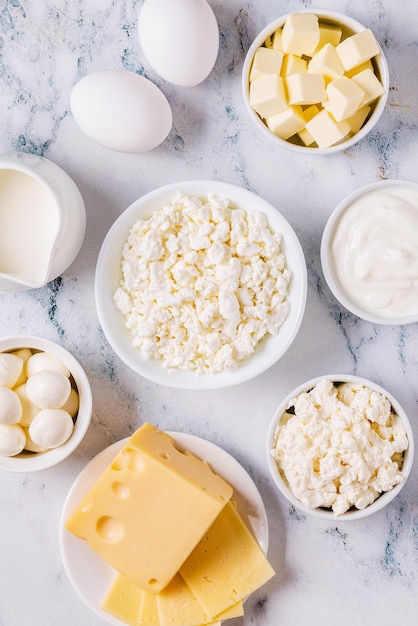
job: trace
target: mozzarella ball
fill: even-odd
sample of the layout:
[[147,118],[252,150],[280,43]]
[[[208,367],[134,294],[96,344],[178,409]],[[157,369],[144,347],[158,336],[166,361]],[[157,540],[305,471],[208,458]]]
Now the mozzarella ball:
[[8,425],[0,424],[0,456],[14,456],[23,451],[26,442],[26,438],[22,427],[17,424]]
[[65,443],[71,435],[73,430],[74,425],[71,417],[68,412],[58,409],[43,409],[34,418],[31,423],[28,430],[31,440],[36,444],[44,448],[55,448]]
[[26,393],[30,401],[41,409],[50,409],[61,408],[69,398],[71,388],[71,384],[68,378],[63,374],[57,371],[49,370],[42,370],[29,377],[26,384]]
[[19,398],[15,392],[7,387],[0,386],[0,424],[6,425],[11,424],[16,424],[20,422],[22,415],[22,405]]
[[36,352],[28,360],[26,366],[26,373],[28,378],[37,372],[45,370],[53,371],[57,371],[70,378],[70,372],[65,364],[53,354],[46,352]]
[[78,411],[79,405],[79,396],[77,391],[73,388],[71,388],[70,394],[68,399],[67,401],[61,408],[69,413],[73,419],[75,417]]
[[23,369],[24,361],[19,357],[15,355],[8,353],[0,353],[0,385],[11,388],[15,385],[19,378],[21,374]]
[[25,449],[25,450],[36,453],[44,452],[45,451],[49,449],[46,447],[41,446],[35,443],[31,438],[29,434],[29,429],[24,427],[23,430],[26,438]]
[[23,427],[28,427],[35,415],[39,412],[40,408],[37,406],[29,399],[27,394],[26,383],[25,383],[13,389],[19,398],[22,406],[22,416],[19,424]]

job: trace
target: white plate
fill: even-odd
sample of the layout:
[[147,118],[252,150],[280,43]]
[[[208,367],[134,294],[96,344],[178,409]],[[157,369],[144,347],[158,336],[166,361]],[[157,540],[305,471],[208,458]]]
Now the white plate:
[[[92,459],[76,479],[69,492],[65,501],[60,522],[60,548],[65,570],[74,589],[87,606],[102,619],[113,626],[127,626],[102,610],[100,606],[115,574],[114,570],[96,553],[88,545],[85,541],[77,538],[64,528],[64,524],[81,500],[94,484],[127,440],[127,438],[111,445]],[[208,462],[213,470],[224,478],[234,489],[234,495],[239,513],[252,531],[264,552],[267,553],[268,545],[268,522],[265,508],[259,492],[252,479],[240,464],[225,451],[209,441],[186,433],[168,432],[178,445]]]
[[[307,290],[307,275],[303,250],[295,232],[283,215],[273,206],[259,196],[243,188],[218,181],[183,181],[158,188],[141,197],[126,209],[113,224],[103,242],[97,261],[95,277],[95,294],[98,317],[105,336],[114,351],[131,369],[145,378],[165,386],[183,389],[219,389],[243,383],[264,372],[281,358],[291,345],[299,330],[305,310]],[[228,371],[211,374],[196,375],[195,371],[185,370],[172,371],[164,367],[162,360],[146,359],[132,343],[132,334],[125,324],[125,318],[116,307],[112,298],[121,280],[121,253],[130,229],[139,218],[146,219],[156,210],[175,199],[180,191],[187,195],[206,199],[210,193],[229,199],[231,206],[248,211],[260,211],[266,215],[271,229],[282,236],[282,244],[287,264],[292,276],[287,299],[290,305],[289,314],[276,335],[265,337],[248,358],[240,362],[236,371]]]

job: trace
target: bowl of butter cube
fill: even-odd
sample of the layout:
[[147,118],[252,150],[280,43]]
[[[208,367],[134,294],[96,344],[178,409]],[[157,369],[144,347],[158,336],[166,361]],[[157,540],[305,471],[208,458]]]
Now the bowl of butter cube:
[[264,28],[254,40],[247,53],[244,63],[242,77],[242,87],[245,104],[251,118],[260,132],[278,145],[303,154],[328,154],[344,150],[362,139],[371,131],[382,115],[387,101],[389,86],[389,69],[382,50],[373,32],[349,16],[334,11],[311,9],[288,14],[277,19]]
[[414,456],[414,440],[412,428],[406,411],[388,391],[373,381],[359,376],[343,374],[331,374],[317,377],[302,384],[287,395],[279,404],[271,422],[267,439],[267,459],[273,481],[289,503],[304,514],[311,515],[327,520],[351,521],[366,517],[379,511],[392,502],[403,488],[412,468]]

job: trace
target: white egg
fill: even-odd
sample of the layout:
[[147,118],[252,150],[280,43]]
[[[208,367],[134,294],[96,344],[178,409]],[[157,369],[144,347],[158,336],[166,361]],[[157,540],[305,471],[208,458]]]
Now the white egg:
[[206,0],[145,0],[140,11],[138,21],[138,31],[140,44],[148,62],[159,76],[171,83],[181,86],[194,86],[200,83],[209,75],[215,64],[219,48],[219,31],[217,21],[212,9]]
[[104,147],[120,152],[135,153],[147,152],[162,143],[170,131],[172,124],[172,111],[166,97],[156,85],[146,78],[135,73],[123,70],[106,70],[87,75],[74,86],[71,95],[71,110],[77,124],[84,134]]

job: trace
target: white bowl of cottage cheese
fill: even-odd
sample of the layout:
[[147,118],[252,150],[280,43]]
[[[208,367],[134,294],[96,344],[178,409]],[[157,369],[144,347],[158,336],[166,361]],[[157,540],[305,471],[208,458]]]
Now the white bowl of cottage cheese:
[[187,389],[215,389],[242,383],[262,373],[276,362],[289,348],[299,329],[305,309],[307,288],[306,267],[302,249],[294,230],[277,209],[255,194],[240,187],[216,181],[185,181],[158,188],[137,200],[116,220],[105,238],[97,262],[95,288],[98,315],[104,334],[116,354],[133,370],[151,381],[171,387]]
[[327,519],[352,520],[365,517],[380,510],[398,495],[411,471],[414,453],[414,441],[412,429],[407,415],[396,399],[380,386],[371,381],[360,377],[347,375],[326,375],[306,382],[290,393],[279,406],[270,425],[267,446],[268,464],[272,477],[282,494],[296,507],[306,513]]

